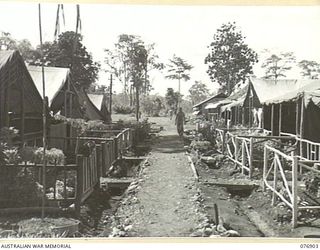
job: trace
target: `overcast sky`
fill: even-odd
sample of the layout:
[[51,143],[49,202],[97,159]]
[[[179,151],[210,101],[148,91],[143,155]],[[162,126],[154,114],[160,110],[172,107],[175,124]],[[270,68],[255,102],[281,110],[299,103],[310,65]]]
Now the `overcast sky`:
[[[306,59],[320,62],[320,7],[316,6],[310,7],[259,7],[213,6],[160,6],[89,4],[81,4],[81,13],[83,42],[96,60],[103,64],[104,48],[112,48],[119,34],[126,34],[139,35],[147,43],[156,43],[155,50],[165,64],[174,54],[187,60],[194,68],[191,72],[191,81],[182,84],[182,93],[186,95],[190,86],[197,80],[204,81],[212,91],[217,86],[211,82],[206,72],[207,67],[204,63],[204,59],[209,52],[208,46],[212,40],[214,33],[223,23],[235,21],[239,28],[246,37],[247,44],[259,54],[264,49],[269,49],[273,51],[290,51],[294,52],[298,60]],[[39,43],[38,16],[38,6],[34,3],[13,3],[0,1],[0,31],[10,32],[15,39],[29,39],[34,46]],[[57,4],[42,4],[43,30],[45,41],[52,41],[54,32],[56,10]],[[177,81],[167,80],[160,74],[154,74],[151,79],[155,88],[154,93],[164,94],[168,86],[177,89]],[[66,26],[62,30],[75,30],[76,14],[74,4],[65,4]],[[99,80],[100,84],[107,84],[109,76],[101,72]],[[259,64],[255,66],[255,74],[260,77],[263,73]],[[288,76],[293,77],[300,77],[295,70]],[[115,90],[119,92],[122,86],[116,82]]]

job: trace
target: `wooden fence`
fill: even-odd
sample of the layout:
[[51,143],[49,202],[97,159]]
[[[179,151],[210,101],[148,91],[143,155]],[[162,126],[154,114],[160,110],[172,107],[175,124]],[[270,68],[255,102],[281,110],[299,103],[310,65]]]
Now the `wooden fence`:
[[[301,174],[306,171],[310,171],[315,173],[320,174],[318,169],[320,162],[318,161],[304,160],[300,158],[292,151],[290,156],[272,147],[265,145],[264,152],[263,184],[264,190],[269,189],[272,191],[272,205],[276,205],[277,198],[286,204],[292,211],[292,226],[296,228],[298,221],[298,210],[315,209],[320,209],[319,202],[315,205],[305,204],[298,204],[299,197],[305,188],[303,184],[299,180],[299,173]],[[301,171],[297,171],[300,167]]]
[[235,135],[228,131],[225,135],[225,143],[227,150],[227,157],[232,161],[238,166],[241,168],[241,172],[243,173],[248,172],[250,178],[252,178],[253,168],[252,160],[253,158],[253,138],[246,138]]
[[[46,175],[51,184],[43,186],[43,190],[47,190],[50,189],[51,195],[48,197],[46,206],[50,206],[59,202],[65,201],[69,204],[75,203],[76,214],[80,214],[80,206],[92,193],[95,187],[99,184],[100,178],[104,176],[113,163],[127,150],[133,146],[133,133],[132,129],[125,129],[120,131],[111,131],[117,135],[115,136],[109,137],[109,131],[100,131],[98,132],[105,135],[101,137],[61,137],[54,137],[50,139],[66,141],[76,141],[76,149],[75,147],[76,160],[75,164],[58,165],[56,164],[52,165],[48,164],[46,167]],[[18,164],[14,165],[15,168],[19,168],[19,171],[29,168],[34,169],[31,171],[38,174],[34,180],[41,184],[43,167],[42,164]],[[95,142],[94,146],[88,155],[79,154],[78,150],[79,145],[87,141],[91,141]],[[0,168],[2,176],[10,176],[10,172],[2,173],[2,172],[10,168],[12,169],[12,165],[5,165]],[[70,187],[70,178],[73,177],[74,188],[74,195],[70,198],[70,191],[66,190]],[[61,190],[57,190],[56,181],[60,181],[64,190],[61,195]],[[53,171],[53,175],[49,173],[51,168]],[[62,177],[58,174],[58,173],[62,173]],[[5,187],[9,188],[10,184]]]

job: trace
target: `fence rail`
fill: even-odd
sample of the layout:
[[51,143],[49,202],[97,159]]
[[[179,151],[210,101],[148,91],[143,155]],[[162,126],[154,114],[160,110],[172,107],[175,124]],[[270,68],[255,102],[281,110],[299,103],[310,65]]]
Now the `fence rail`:
[[[53,201],[57,202],[62,201],[68,201],[68,203],[74,203],[76,212],[78,215],[80,212],[80,206],[90,195],[94,190],[95,186],[99,183],[101,177],[105,176],[106,172],[117,159],[127,150],[133,146],[133,129],[126,129],[119,131],[112,131],[115,135],[109,138],[110,131],[94,131],[91,137],[89,133],[84,137],[68,137],[70,138],[56,136],[50,138],[56,140],[71,141],[75,144],[76,164],[59,165],[55,164],[52,165],[48,164],[46,168],[48,172],[47,174],[48,178],[54,179],[52,187],[50,186],[43,187],[43,190],[52,190],[52,194],[50,198],[48,198],[48,202]],[[26,163],[14,165],[16,168],[23,169],[32,168],[37,175],[36,181],[41,184],[42,169],[42,164],[31,164]],[[79,154],[79,145],[87,141],[91,141],[95,142],[94,147],[89,149],[91,150],[88,155]],[[70,175],[69,171],[73,171],[74,194],[70,197],[68,189],[67,191]],[[0,167],[0,172],[6,171],[6,169],[12,169],[13,165],[5,165]],[[58,194],[57,180],[61,181],[60,190],[63,186],[63,192]],[[2,173],[2,178],[7,177],[7,173]],[[50,173],[50,170],[53,170],[53,177]],[[62,173],[58,179],[58,177],[60,172]]]
[[[305,171],[309,171],[314,172],[319,174],[320,172],[316,167],[320,162],[316,161],[300,160],[299,156],[292,152],[290,156],[284,153],[279,150],[269,146],[265,144],[264,151],[263,185],[264,192],[267,188],[272,191],[272,206],[276,205],[277,198],[286,204],[292,211],[292,226],[296,228],[298,221],[298,211],[308,209],[320,209],[320,205],[307,205],[305,206],[298,204],[299,196],[301,193],[303,186],[298,181],[299,174],[298,169],[301,169],[300,173],[303,173]],[[289,170],[290,175],[286,174]]]

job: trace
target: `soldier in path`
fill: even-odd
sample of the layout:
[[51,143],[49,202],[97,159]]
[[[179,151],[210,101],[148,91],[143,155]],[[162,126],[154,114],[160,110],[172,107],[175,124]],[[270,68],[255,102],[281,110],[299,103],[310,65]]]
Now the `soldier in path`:
[[180,106],[178,113],[177,112],[175,120],[175,124],[177,127],[177,131],[180,137],[181,136],[183,135],[185,120],[185,116],[184,112],[183,112],[181,107]]

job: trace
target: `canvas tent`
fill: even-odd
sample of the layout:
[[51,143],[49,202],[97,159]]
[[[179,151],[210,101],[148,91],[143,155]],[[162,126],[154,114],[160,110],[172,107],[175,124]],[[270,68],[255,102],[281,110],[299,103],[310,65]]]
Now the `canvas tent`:
[[88,96],[89,98],[96,108],[100,110],[102,116],[104,121],[107,122],[111,122],[111,115],[108,106],[108,100],[107,95],[103,94],[88,94]]
[[101,112],[100,111],[94,104],[91,100],[86,92],[82,89],[81,91],[78,91],[79,99],[79,101],[81,105],[83,108],[84,118],[87,120],[104,120],[104,118]]
[[201,115],[201,114],[209,116],[208,115],[209,113],[214,114],[219,112],[218,108],[221,106],[218,106],[214,108],[210,108],[210,106],[207,108],[208,105],[217,103],[222,100],[226,98],[226,95],[223,93],[219,93],[215,95],[210,97],[203,101],[193,106],[193,109],[195,113]]
[[[73,84],[70,71],[68,68],[50,67],[44,67],[45,73],[45,81],[46,95],[48,98],[48,104],[51,111],[55,114],[60,114],[66,117],[71,118],[83,118],[82,108],[79,101],[79,97]],[[42,68],[38,66],[28,66],[29,72],[39,92],[42,93]]]
[[[229,96],[225,101],[229,101],[229,103],[221,107],[221,111],[223,114],[226,120],[230,120],[231,125],[239,124],[252,126],[256,119],[254,119],[253,110],[261,108],[261,104],[260,104],[259,100],[250,80],[248,80],[242,87],[234,91],[234,93]],[[260,124],[256,124],[257,126]]]
[[269,112],[265,114],[265,116],[269,115],[270,127],[274,134],[284,132],[295,134],[303,138],[313,141],[320,142],[320,129],[319,131],[320,123],[320,80],[297,80],[294,85],[287,89],[287,91],[264,101],[265,106],[269,108]]
[[0,127],[14,127],[18,129],[22,141],[30,140],[37,137],[42,136],[42,99],[27,69],[23,59],[18,51],[0,51]]

